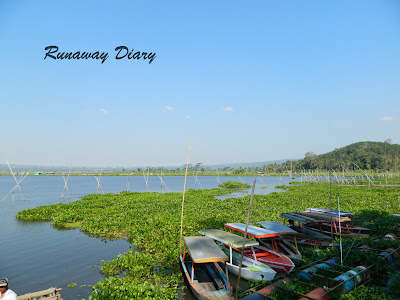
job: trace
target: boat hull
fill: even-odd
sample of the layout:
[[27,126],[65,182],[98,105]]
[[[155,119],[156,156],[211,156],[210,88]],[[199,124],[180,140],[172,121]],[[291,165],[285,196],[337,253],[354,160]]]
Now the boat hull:
[[342,236],[340,237],[345,238],[354,238],[367,237],[370,235],[363,233],[359,233],[347,230],[345,226],[343,224],[339,230],[339,227],[333,228],[335,227],[330,226],[330,224],[326,225],[322,224],[308,224],[309,228],[308,229],[321,234],[327,235],[332,234],[336,237]]
[[323,233],[322,233],[315,228],[309,228],[305,226],[297,226],[293,225],[289,227],[298,232],[299,233],[295,236],[299,238],[299,239],[302,238],[312,239],[324,241],[331,241],[332,239],[332,237]]
[[[276,245],[278,248],[278,252],[285,255],[286,256],[296,264],[299,264],[302,260],[302,256],[300,252],[288,241],[283,238],[275,238]],[[274,251],[275,249],[274,242],[272,239],[268,238],[269,239],[258,239],[260,245],[265,247]]]
[[[241,273],[241,278],[251,281],[261,281],[263,282],[270,281],[276,276],[277,272],[267,265],[245,256],[243,256],[242,266]],[[240,256],[241,254],[235,251],[232,251],[232,263],[228,262],[227,264],[229,272],[234,273],[232,274],[239,275]],[[229,258],[230,256],[230,251],[222,245],[221,249],[226,253]]]
[[256,260],[269,266],[277,272],[280,273],[288,273],[293,270],[295,266],[292,260],[291,260],[286,256],[271,250],[265,247],[259,246],[254,246],[253,249],[245,248],[244,254],[248,257]]
[[[232,295],[232,289],[229,282],[226,277],[222,270],[216,262],[197,264],[195,266],[194,279],[192,283],[191,270],[187,267],[192,264],[191,260],[183,260],[181,255],[180,260],[182,272],[184,277],[190,288],[192,293],[196,299],[203,300],[212,300],[216,299],[225,300],[229,300]],[[214,273],[214,274],[210,276],[210,271]],[[217,287],[219,283],[220,287]]]
[[287,236],[283,239],[289,240],[288,241],[296,243],[300,245],[310,246],[329,247],[335,247],[339,246],[339,244],[333,243],[326,241],[322,241],[313,239],[310,235],[310,237],[298,236],[296,238],[292,236]]

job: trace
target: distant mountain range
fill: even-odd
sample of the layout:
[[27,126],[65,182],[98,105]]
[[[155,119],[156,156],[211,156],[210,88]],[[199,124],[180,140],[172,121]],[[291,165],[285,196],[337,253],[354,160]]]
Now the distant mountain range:
[[[40,171],[45,172],[56,171],[67,172],[70,170],[71,172],[84,171],[95,171],[100,170],[103,168],[91,167],[75,167],[55,166],[51,166],[29,165],[24,165],[10,164],[11,167],[14,172],[22,172],[20,171],[29,172],[38,172]],[[4,173],[5,172],[9,172],[10,170],[7,164],[0,164],[0,172]],[[118,168],[119,171],[123,168]],[[111,168],[106,169],[109,170],[113,168]]]
[[[142,167],[107,167],[103,168],[97,167],[76,167],[54,166],[28,165],[10,164],[13,171],[18,172],[50,172],[54,171],[65,172],[71,171],[72,172],[100,172],[101,170],[115,172],[123,170],[134,170],[138,168],[147,169]],[[289,160],[287,159],[282,159],[280,160],[266,161],[258,162],[236,163],[210,164],[201,164],[201,168],[208,170],[214,170],[228,168],[233,169],[244,168],[242,169],[251,168],[260,168],[266,165],[273,164],[275,163],[280,164]],[[160,168],[167,169],[173,169],[182,168],[182,166],[154,166],[150,169],[156,169]],[[0,172],[5,173],[10,171],[7,164],[0,164]]]
[[268,165],[273,164],[280,164],[290,160],[299,160],[297,159],[282,159],[280,160],[264,161],[258,162],[238,163],[213,164],[207,165],[205,164],[201,166],[205,168],[213,170],[226,168],[230,168],[235,169],[242,168],[246,169],[247,168],[261,168]]
[[[318,155],[312,152],[305,153],[305,159],[286,159],[256,162],[238,163],[208,164],[191,164],[192,169],[196,167],[207,170],[240,169],[262,168],[269,165],[271,170],[286,170],[290,169],[297,170],[324,169],[331,168],[340,169],[344,168],[349,170],[354,168],[380,170],[398,170],[400,167],[400,145],[396,144],[391,144],[391,140],[386,142],[358,142],[332,151],[324,154]],[[105,172],[117,172],[140,169],[148,169],[145,167],[108,167],[104,168],[96,167],[79,167],[51,166],[29,165],[18,165],[12,164],[11,167],[16,172],[69,172],[99,172],[102,170]],[[182,169],[183,165],[178,166],[152,166],[151,169],[157,169],[162,168],[168,170]],[[9,172],[8,164],[0,164],[0,172],[5,173]]]

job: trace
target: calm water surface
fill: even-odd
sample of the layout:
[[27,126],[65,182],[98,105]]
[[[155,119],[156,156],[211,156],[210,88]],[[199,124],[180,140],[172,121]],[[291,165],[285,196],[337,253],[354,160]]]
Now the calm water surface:
[[[70,176],[68,182],[68,192],[64,192],[64,199],[60,198],[65,186],[64,178],[60,176],[28,176],[20,184],[24,201],[18,189],[3,199],[15,185],[15,179],[11,176],[0,176],[0,277],[7,277],[10,281],[10,288],[20,295],[53,287],[62,288],[61,294],[65,300],[76,299],[87,299],[91,292],[91,286],[103,277],[98,270],[102,260],[110,260],[134,247],[125,240],[108,241],[90,237],[82,233],[79,229],[73,230],[60,230],[54,229],[49,222],[20,222],[15,217],[18,212],[24,209],[53,204],[73,202],[88,194],[99,193],[119,193],[126,190],[137,192],[183,192],[184,176],[171,176],[163,177],[162,182],[158,176],[149,176],[147,181],[142,177],[105,176],[101,177],[99,186],[94,176]],[[241,181],[252,185],[254,177],[237,177],[189,176],[187,180],[186,189],[194,189],[215,188],[220,183],[230,180]],[[255,194],[266,194],[280,191],[275,186],[289,183],[288,177],[257,177]],[[250,193],[251,189],[247,189],[233,194],[227,197],[242,197]],[[67,284],[76,283],[76,287],[68,288]]]

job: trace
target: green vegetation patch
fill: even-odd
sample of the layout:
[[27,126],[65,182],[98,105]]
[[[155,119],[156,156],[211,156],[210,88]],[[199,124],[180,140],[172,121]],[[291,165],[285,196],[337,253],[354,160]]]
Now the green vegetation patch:
[[65,229],[73,229],[80,228],[82,224],[82,222],[80,221],[76,221],[78,222],[68,223],[63,224]]
[[239,188],[251,188],[251,185],[245,183],[241,183],[236,181],[228,181],[219,185],[219,187],[224,188],[228,188],[232,189]]
[[[176,299],[178,290],[182,288],[182,279],[179,262],[180,224],[182,193],[139,193],[123,192],[119,194],[91,194],[78,201],[66,204],[61,203],[22,211],[17,214],[18,220],[39,221],[51,221],[53,226],[65,228],[65,224],[80,224],[82,231],[89,235],[110,239],[127,237],[129,242],[136,246],[135,251],[130,250],[109,262],[104,262],[101,270],[107,277],[97,283],[89,299]],[[332,192],[333,209],[337,208],[337,194],[340,193],[341,210],[354,212],[358,217],[355,221],[356,225],[371,228],[373,234],[377,236],[392,232],[400,237],[400,218],[388,215],[400,212],[399,201],[400,189],[363,188],[333,185]],[[183,236],[199,235],[197,231],[209,228],[224,228],[224,223],[237,222],[245,223],[250,197],[226,199],[222,201],[214,198],[232,192],[232,190],[212,189],[208,190],[188,190],[185,195]],[[254,226],[258,222],[267,220],[285,222],[279,215],[283,212],[296,212],[311,207],[329,208],[329,183],[314,183],[285,187],[287,192],[264,195],[254,195],[250,221]],[[316,252],[314,248],[301,248],[306,264],[329,255],[338,255],[337,250],[325,249]],[[363,262],[377,260],[369,254],[361,256],[358,249],[355,256],[350,253],[346,258],[346,264],[362,264],[356,257],[361,257]],[[344,242],[345,254],[351,247],[351,241]],[[382,275],[376,283],[381,284],[387,275]],[[371,239],[374,247],[379,246]]]

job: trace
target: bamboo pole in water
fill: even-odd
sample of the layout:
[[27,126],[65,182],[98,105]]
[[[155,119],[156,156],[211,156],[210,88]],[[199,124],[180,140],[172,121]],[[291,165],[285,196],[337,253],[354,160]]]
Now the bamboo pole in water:
[[14,192],[22,181],[29,175],[26,175],[22,177],[18,180],[18,184],[14,186],[14,188],[10,190],[10,191],[0,202],[0,203],[4,201],[8,196],[8,195],[12,193],[12,198],[13,196],[12,200],[14,201]]
[[182,202],[181,219],[180,237],[180,246],[179,248],[181,254],[182,242],[183,222],[184,202],[186,186],[186,182],[188,169],[189,160],[191,145],[191,138],[189,144],[189,149],[188,151],[186,167],[184,183],[183,196]]
[[21,189],[19,185],[19,183],[15,176],[13,171],[9,163],[7,162],[9,161],[6,161],[13,177],[19,190],[21,195],[22,201],[24,201],[24,200]]

